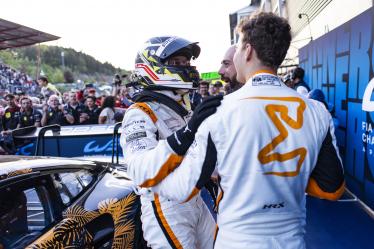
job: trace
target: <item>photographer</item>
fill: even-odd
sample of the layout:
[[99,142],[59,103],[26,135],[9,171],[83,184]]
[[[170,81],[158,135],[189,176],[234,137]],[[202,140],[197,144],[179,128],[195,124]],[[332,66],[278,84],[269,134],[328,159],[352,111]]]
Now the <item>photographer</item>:
[[112,90],[112,96],[116,97],[117,96],[122,83],[121,76],[119,74],[115,74],[114,79],[113,77]]

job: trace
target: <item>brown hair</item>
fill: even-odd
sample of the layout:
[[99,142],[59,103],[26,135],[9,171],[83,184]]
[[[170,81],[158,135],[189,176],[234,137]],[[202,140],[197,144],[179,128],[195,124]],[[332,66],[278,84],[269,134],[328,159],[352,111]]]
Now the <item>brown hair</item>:
[[29,100],[32,104],[32,100],[27,96],[23,96],[20,100],[19,103],[22,103],[23,100]]
[[199,83],[199,87],[202,85],[209,86],[210,82],[209,81],[201,80]]
[[241,20],[237,27],[238,32],[242,33],[242,45],[248,43],[253,47],[256,52],[257,56],[265,66],[268,66],[277,69],[284,59],[290,45],[291,39],[291,28],[287,20],[272,13],[260,12]]

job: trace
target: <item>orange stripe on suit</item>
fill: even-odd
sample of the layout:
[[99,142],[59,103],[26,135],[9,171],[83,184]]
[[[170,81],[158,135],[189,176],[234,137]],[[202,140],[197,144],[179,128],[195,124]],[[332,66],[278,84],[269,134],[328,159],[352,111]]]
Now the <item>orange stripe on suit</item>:
[[311,178],[310,178],[308,183],[306,191],[309,195],[319,198],[330,200],[334,201],[339,199],[341,197],[345,190],[345,182],[342,183],[342,184],[335,192],[331,193],[323,191],[318,185],[318,184],[315,179]]
[[133,109],[134,108],[139,109],[146,113],[151,119],[153,123],[156,123],[158,119],[157,120],[157,116],[154,113],[152,109],[145,103],[139,102],[140,103],[136,103],[132,105],[131,105],[129,109]]
[[156,207],[156,211],[159,217],[163,227],[166,231],[168,236],[169,236],[173,243],[175,247],[176,248],[181,249],[183,248],[181,244],[171,229],[162,211],[160,203],[159,197],[156,193],[154,196],[154,202]]
[[156,175],[156,176],[150,179],[148,179],[143,183],[139,186],[142,187],[146,187],[144,188],[152,187],[156,185],[172,172],[175,168],[179,166],[183,159],[183,157],[175,154],[171,154],[168,159],[162,166]]

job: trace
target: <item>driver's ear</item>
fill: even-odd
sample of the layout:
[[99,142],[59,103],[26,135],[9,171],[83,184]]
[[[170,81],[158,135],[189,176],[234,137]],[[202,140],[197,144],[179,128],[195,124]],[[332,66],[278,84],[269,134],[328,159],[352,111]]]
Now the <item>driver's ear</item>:
[[245,46],[245,50],[246,60],[249,61],[250,61],[250,60],[253,55],[253,47],[248,43],[247,42]]

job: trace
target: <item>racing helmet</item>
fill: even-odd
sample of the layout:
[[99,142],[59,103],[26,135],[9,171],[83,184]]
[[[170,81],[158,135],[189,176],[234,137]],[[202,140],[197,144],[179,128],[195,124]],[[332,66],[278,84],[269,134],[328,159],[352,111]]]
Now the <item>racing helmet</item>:
[[165,36],[163,37],[154,37],[148,40],[143,47],[138,53],[135,60],[135,68],[134,73],[136,76],[138,83],[145,88],[152,90],[194,89],[198,86],[199,78],[199,73],[194,66],[184,66],[168,65],[167,60],[174,56],[184,56],[189,60],[197,58],[200,53],[200,48],[197,44],[197,42],[191,42],[182,38],[174,36]]

